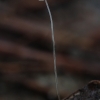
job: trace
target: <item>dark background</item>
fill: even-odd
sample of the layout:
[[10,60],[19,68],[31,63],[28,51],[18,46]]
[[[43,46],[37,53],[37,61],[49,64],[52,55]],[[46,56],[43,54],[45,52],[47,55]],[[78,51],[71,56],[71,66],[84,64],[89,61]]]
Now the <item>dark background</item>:
[[[35,0],[0,0],[0,100],[58,100],[57,98],[55,86],[55,80],[53,64],[52,42],[49,15],[44,1],[42,2]],[[59,89],[60,98],[64,98],[85,85],[91,80],[100,80],[100,0],[48,0],[53,18],[54,26],[55,38],[56,46],[57,68],[59,84],[58,83]]]

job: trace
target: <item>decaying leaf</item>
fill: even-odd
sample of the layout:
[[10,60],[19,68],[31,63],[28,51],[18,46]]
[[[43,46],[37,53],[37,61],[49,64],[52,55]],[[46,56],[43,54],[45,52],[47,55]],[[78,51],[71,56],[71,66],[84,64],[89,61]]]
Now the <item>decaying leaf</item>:
[[99,80],[95,80],[90,82],[86,85],[86,86],[80,89],[68,97],[62,100],[100,100],[100,81]]

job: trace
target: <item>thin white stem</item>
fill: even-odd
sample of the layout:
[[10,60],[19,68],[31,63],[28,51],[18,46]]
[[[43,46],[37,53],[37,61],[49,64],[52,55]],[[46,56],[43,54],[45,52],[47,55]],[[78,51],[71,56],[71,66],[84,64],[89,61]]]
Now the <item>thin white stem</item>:
[[56,90],[58,98],[58,100],[60,100],[60,98],[58,90],[58,80],[57,73],[56,62],[56,58],[55,45],[54,32],[53,25],[53,21],[51,13],[47,0],[45,0],[45,1],[48,11],[50,17],[51,25],[52,38],[53,46],[53,52],[54,64],[54,68],[55,78],[56,86]]

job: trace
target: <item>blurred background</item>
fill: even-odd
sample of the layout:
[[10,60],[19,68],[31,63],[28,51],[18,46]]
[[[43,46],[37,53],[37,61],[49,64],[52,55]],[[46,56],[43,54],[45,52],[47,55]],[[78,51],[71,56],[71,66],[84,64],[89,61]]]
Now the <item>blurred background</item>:
[[[58,100],[57,98],[55,86],[55,80],[53,64],[52,42],[49,15],[46,7],[45,2],[41,2],[37,0],[0,0],[0,100]],[[57,68],[58,72],[59,88],[59,93],[62,99],[66,97],[86,84],[91,80],[100,79],[100,0],[48,0],[53,18],[55,35],[56,46]]]

